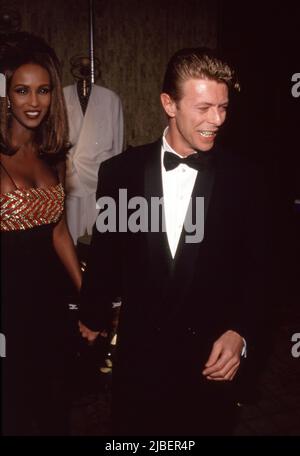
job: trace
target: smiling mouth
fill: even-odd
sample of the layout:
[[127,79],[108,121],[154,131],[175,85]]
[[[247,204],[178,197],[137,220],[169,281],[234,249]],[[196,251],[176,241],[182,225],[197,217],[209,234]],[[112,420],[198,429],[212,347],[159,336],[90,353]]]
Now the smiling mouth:
[[28,118],[33,119],[37,118],[40,114],[40,111],[29,111],[25,112],[25,114]]
[[201,136],[208,138],[208,137],[212,137],[216,136],[217,131],[205,130],[201,130],[200,133]]

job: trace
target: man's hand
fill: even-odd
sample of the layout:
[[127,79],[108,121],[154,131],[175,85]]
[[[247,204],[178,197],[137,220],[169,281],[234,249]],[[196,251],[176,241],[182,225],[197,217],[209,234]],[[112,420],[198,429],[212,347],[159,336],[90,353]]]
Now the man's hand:
[[244,343],[242,337],[237,333],[231,330],[224,333],[220,338],[216,340],[214,344],[208,360],[205,365],[205,368],[202,373],[208,380],[223,381],[229,381],[233,379],[240,365],[240,358]]
[[93,343],[96,339],[100,333],[99,331],[93,331],[91,330],[87,327],[80,321],[78,322],[79,330],[83,338],[87,339],[87,340],[89,343]]

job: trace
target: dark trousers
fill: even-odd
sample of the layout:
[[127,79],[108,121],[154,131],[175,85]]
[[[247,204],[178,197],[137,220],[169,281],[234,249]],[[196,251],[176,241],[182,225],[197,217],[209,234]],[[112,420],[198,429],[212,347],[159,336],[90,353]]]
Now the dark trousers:
[[189,385],[184,387],[181,382],[180,388],[161,388],[156,390],[152,388],[141,389],[141,385],[137,385],[134,391],[130,386],[127,390],[123,385],[113,392],[113,435],[135,435],[206,436],[217,436],[232,435],[236,421],[238,408],[232,394],[231,382],[210,382],[206,380],[199,382],[198,388],[194,389]]

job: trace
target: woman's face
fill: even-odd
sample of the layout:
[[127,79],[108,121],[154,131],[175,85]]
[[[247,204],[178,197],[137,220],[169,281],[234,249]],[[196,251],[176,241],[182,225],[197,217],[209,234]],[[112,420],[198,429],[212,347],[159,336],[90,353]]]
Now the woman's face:
[[12,128],[15,126],[20,126],[26,129],[34,129],[38,127],[46,116],[48,112],[51,101],[51,85],[50,76],[47,70],[38,64],[29,63],[31,64],[24,64],[17,68],[12,77],[10,87],[8,93],[11,107],[12,121]]

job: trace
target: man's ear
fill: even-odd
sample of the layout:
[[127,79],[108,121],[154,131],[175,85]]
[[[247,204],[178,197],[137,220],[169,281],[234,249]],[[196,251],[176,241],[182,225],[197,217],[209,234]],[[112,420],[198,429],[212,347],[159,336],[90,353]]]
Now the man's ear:
[[161,93],[160,96],[161,102],[164,109],[167,115],[172,118],[173,117],[175,117],[176,111],[176,104],[174,100],[166,93]]

